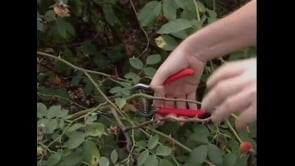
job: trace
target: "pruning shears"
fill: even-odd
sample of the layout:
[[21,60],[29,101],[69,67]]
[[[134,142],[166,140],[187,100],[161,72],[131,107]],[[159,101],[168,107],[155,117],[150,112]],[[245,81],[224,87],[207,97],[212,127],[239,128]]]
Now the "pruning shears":
[[[201,109],[195,110],[174,108],[156,107],[152,105],[152,101],[145,98],[140,98],[140,101],[143,107],[138,110],[142,116],[151,116],[155,114],[162,115],[160,116],[165,116],[169,114],[173,114],[179,117],[179,116],[191,118],[203,118],[207,115],[205,111]],[[196,73],[195,72],[194,70],[189,68],[190,69],[185,69],[169,77],[163,84],[166,85],[183,78],[192,76]],[[134,90],[140,93],[149,93],[152,95],[154,91],[151,89],[149,85],[144,85],[146,84],[139,83],[134,86]]]

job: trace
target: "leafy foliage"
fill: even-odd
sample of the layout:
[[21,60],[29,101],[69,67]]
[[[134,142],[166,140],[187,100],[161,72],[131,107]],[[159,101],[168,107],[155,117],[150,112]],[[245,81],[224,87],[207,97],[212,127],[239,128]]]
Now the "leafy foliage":
[[[98,165],[103,166],[142,165],[146,166],[203,165],[246,165],[250,163],[255,166],[255,153],[248,155],[240,154],[237,134],[243,140],[252,142],[256,148],[255,124],[249,133],[235,133],[229,126],[232,122],[218,126],[206,125],[188,123],[181,127],[174,123],[168,123],[162,126],[155,124],[145,125],[139,129],[132,129],[125,132],[121,128],[122,124],[126,127],[135,126],[149,120],[149,117],[141,117],[136,110],[143,109],[139,103],[143,98],[133,98],[133,85],[140,83],[149,83],[159,66],[182,40],[194,32],[224,16],[224,7],[214,1],[194,0],[162,0],[158,1],[94,0],[89,1],[83,0],[61,1],[37,0],[37,45],[38,49],[37,84],[38,89],[37,116],[37,165],[59,166]],[[215,60],[207,64],[198,93],[202,96],[205,91],[205,82],[211,73],[223,62],[219,60]],[[230,61],[255,56],[256,48],[250,48],[225,56],[224,61]],[[132,144],[128,151],[127,145],[131,140]],[[130,137],[130,141],[125,137],[126,133]]]

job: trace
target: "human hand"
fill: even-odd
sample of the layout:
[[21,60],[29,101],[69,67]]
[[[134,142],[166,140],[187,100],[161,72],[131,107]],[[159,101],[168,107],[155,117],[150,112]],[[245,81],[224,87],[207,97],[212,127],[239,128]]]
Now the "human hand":
[[[179,46],[175,51],[173,51],[163,64],[160,67],[155,74],[151,82],[150,86],[155,92],[155,96],[161,97],[192,100],[196,100],[196,92],[205,64],[205,62],[193,56],[190,52],[186,51]],[[194,76],[190,77],[186,77],[178,80],[166,85],[163,85],[163,82],[169,77],[177,73],[182,70],[188,68],[192,68],[196,72]],[[158,107],[174,108],[187,109],[187,103],[183,102],[178,102],[158,100],[153,100],[153,104]],[[198,105],[192,103],[188,103],[188,108],[196,110]],[[161,117],[157,115],[155,118],[160,119]],[[167,116],[173,116],[172,114]]]
[[215,124],[217,124],[229,117],[233,113],[241,113],[236,121],[236,127],[240,130],[244,130],[247,126],[256,121],[256,69],[256,58],[252,58],[247,60],[242,60],[235,62],[230,62],[219,68],[207,81],[207,85],[210,90],[203,100],[202,104],[202,108],[206,111],[210,112],[212,120]]

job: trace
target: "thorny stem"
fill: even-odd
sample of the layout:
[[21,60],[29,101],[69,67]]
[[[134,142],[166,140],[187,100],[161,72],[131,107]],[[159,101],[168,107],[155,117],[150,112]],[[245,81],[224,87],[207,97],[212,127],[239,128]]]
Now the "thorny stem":
[[227,124],[232,131],[235,136],[240,143],[241,145],[243,141],[242,140],[234,129],[230,122],[227,120],[226,119]]
[[[37,54],[51,58],[59,61],[64,63],[69,66],[77,70],[84,72],[96,74],[107,77],[111,80],[115,82],[118,82],[110,77],[112,77],[113,76],[102,72],[101,72],[85,69],[77,66],[67,61],[60,57],[57,57],[53,55],[43,52],[39,51],[37,51]],[[121,79],[123,78],[118,78],[118,80],[125,81],[127,80]]]
[[[96,89],[103,97],[112,107],[110,109],[115,119],[120,126],[120,127],[123,131],[127,128],[125,126],[119,117],[117,113],[118,112],[123,116],[119,108],[107,97],[99,87],[95,81],[93,79],[88,73],[84,71],[84,73],[92,83],[95,87]],[[131,141],[129,136],[127,132],[123,132],[124,135],[127,143],[127,148],[130,149],[133,144]]]
[[[142,56],[148,49],[150,41],[149,42],[149,38],[147,33],[141,25],[140,27],[140,24],[138,20],[137,21],[138,23],[140,28],[144,34],[147,41],[146,47],[145,48],[142,52],[138,57]],[[129,0],[131,6],[136,17],[137,19],[137,12],[134,5],[132,0]]]
[[80,107],[84,109],[86,109],[86,107],[79,104],[65,97],[64,97],[57,95],[51,95],[38,92],[36,93],[41,96],[50,97],[54,98],[55,97],[59,98],[63,100],[65,100]]
[[138,94],[134,94],[126,98],[127,101],[133,99],[133,98],[142,97],[149,99],[163,100],[166,101],[172,101],[185,102],[197,104],[201,104],[201,102],[193,100],[177,99],[172,98],[158,97],[153,96],[142,93],[136,93]]
[[177,140],[171,137],[164,133],[154,129],[146,127],[143,127],[163,137],[172,141],[173,143],[174,141],[176,145],[177,143],[177,145],[185,150],[190,153],[191,152],[193,151],[188,147],[181,143]]
[[[93,108],[86,109],[75,113],[74,114],[70,114],[72,115],[67,119],[71,120],[84,115],[88,113],[91,113],[99,109],[104,109],[104,107],[101,107],[106,105],[106,101],[105,103],[102,103],[97,106]],[[108,107],[107,105],[106,107]]]
[[62,137],[71,125],[76,121],[84,117],[82,116],[79,117],[70,122],[60,135],[46,146],[46,150],[53,144],[57,141],[62,138]]

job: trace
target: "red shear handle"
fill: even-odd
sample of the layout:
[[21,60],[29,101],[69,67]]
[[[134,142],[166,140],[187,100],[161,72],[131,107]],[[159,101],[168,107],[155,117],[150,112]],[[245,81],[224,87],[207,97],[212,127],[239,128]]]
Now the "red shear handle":
[[157,114],[159,114],[163,116],[165,116],[169,114],[175,114],[176,116],[193,117],[201,117],[205,115],[205,111],[200,109],[201,110],[193,110],[183,109],[167,108],[160,108],[157,112]]
[[164,85],[167,84],[171,83],[179,79],[189,76],[193,76],[195,73],[196,72],[192,69],[185,69],[181,71],[172,76],[169,77],[164,83]]

